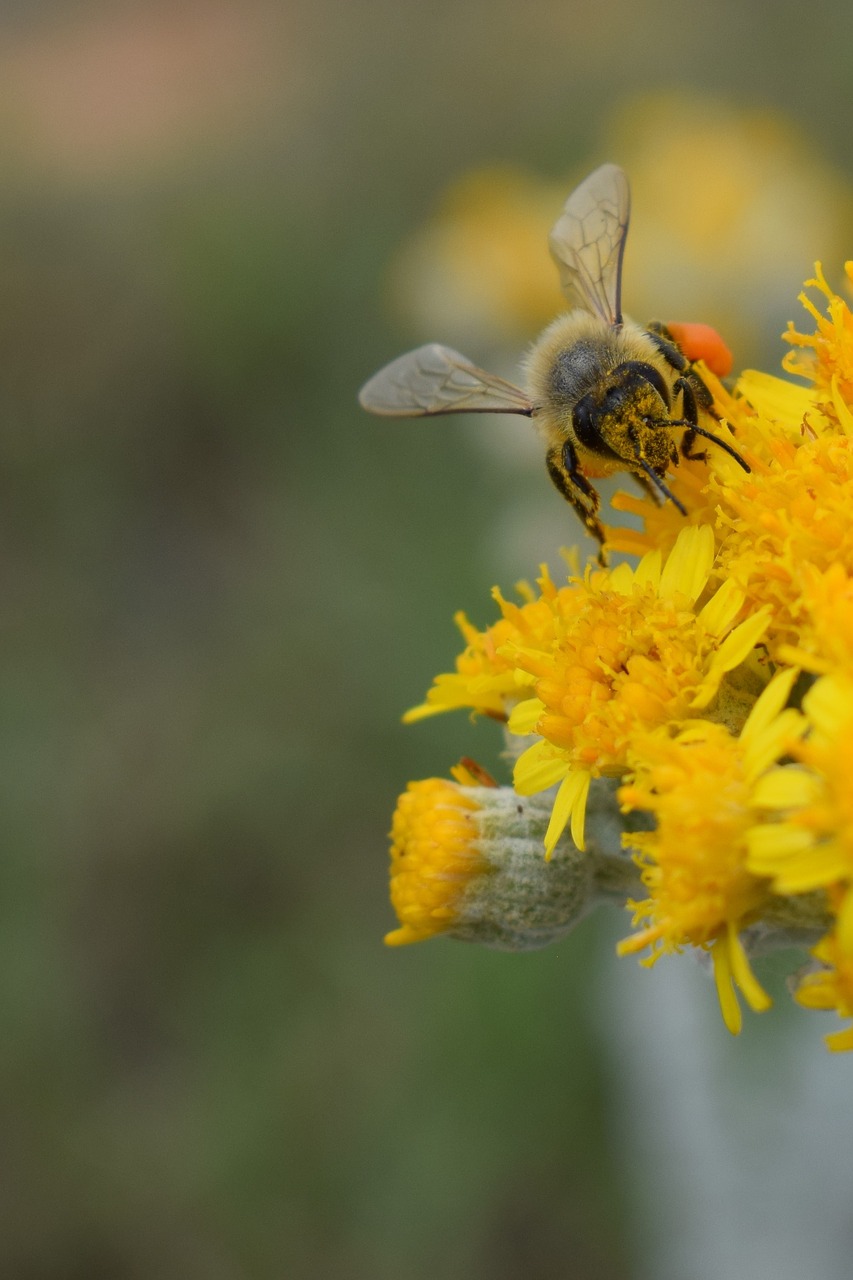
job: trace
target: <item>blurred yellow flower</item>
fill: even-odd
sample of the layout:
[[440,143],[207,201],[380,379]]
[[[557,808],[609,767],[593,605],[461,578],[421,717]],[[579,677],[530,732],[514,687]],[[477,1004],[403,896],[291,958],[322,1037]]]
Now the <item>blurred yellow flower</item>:
[[630,171],[636,214],[632,222],[630,256],[626,260],[625,294],[632,314],[670,319],[701,319],[716,326],[736,352],[782,318],[813,259],[816,244],[829,261],[849,252],[852,195],[849,183],[789,119],[764,109],[748,108],[695,91],[660,91],[621,103],[604,132],[604,149]]
[[[619,105],[603,128],[599,154],[615,157],[631,175],[635,209],[625,271],[625,296],[628,313],[641,320],[653,316],[669,321],[706,321],[717,327],[735,351],[783,314],[819,244],[828,258],[842,256],[853,210],[853,194],[847,182],[787,120],[764,111],[743,109],[711,96],[682,91],[640,95]],[[514,343],[532,336],[565,307],[546,248],[548,235],[567,194],[590,165],[587,160],[557,180],[543,179],[508,164],[473,170],[450,185],[434,215],[402,244],[390,268],[389,290],[393,308],[416,332],[482,347]]]
[[472,171],[450,186],[432,219],[401,246],[390,269],[389,289],[392,305],[419,329],[442,333],[460,341],[469,338],[479,344],[525,340],[565,308],[556,272],[547,252],[547,234],[566,196],[565,183],[549,184],[509,165]]

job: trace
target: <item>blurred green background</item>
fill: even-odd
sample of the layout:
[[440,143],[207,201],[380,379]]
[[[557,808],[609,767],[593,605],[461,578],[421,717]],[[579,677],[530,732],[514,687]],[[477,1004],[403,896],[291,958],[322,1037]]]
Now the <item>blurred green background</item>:
[[[425,330],[416,278],[401,303],[392,265],[435,216],[446,188],[482,165],[509,164],[562,189],[602,160],[639,161],[646,209],[691,194],[720,191],[732,168],[694,135],[707,96],[711,138],[732,136],[715,112],[766,116],[799,156],[772,206],[805,189],[779,234],[783,300],[741,270],[731,312],[744,362],[778,366],[778,334],[815,256],[833,277],[851,254],[853,12],[847,3],[627,3],[340,0],[66,3],[6,4],[0,17],[0,558],[3,610],[2,718],[3,856],[0,862],[0,1275],[36,1280],[503,1277],[703,1277],[710,1262],[698,1253],[687,1271],[662,1262],[672,1216],[639,1188],[660,1167],[646,1168],[622,1082],[643,1078],[642,1038],[613,991],[664,1001],[665,980],[612,957],[621,922],[592,920],[558,949],[516,958],[444,942],[387,952],[386,834],[396,796],[408,779],[443,773],[464,752],[500,768],[493,727],[445,718],[404,730],[398,718],[455,655],[454,610],[490,621],[489,586],[530,574],[576,533],[527,436],[452,422],[420,428],[368,419],[354,401],[363,379],[408,345],[457,335]],[[714,1063],[786,1106],[823,1055],[819,1017],[778,1010],[730,1046],[700,975]],[[470,355],[506,368],[537,331],[520,324],[514,346],[470,325]],[[693,94],[686,124],[675,97],[650,135],[629,136],[645,95]],[[786,1085],[777,1072],[803,1024],[809,1047]],[[707,277],[728,257],[722,232],[707,252]]]

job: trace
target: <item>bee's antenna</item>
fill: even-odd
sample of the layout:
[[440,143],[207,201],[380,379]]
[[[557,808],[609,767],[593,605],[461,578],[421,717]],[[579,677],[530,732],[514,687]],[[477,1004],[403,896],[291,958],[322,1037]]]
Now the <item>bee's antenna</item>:
[[687,420],[670,420],[660,425],[668,427],[684,427],[697,434],[707,438],[730,455],[747,473],[751,473],[751,468],[738,452],[724,440],[712,433]]
[[677,509],[683,516],[687,516],[687,510],[669,489],[661,478],[643,459],[638,457],[636,460],[638,465],[657,489],[664,495],[664,498],[672,502]]

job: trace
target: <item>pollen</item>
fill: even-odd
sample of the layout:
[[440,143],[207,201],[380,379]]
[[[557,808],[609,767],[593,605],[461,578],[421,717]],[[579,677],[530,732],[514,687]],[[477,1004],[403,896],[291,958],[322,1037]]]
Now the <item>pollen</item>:
[[[687,513],[685,518],[671,502],[660,506],[647,497],[621,490],[613,496],[612,505],[615,510],[633,515],[641,520],[642,528],[606,525],[606,546],[611,550],[641,555],[655,548],[668,552],[674,545],[686,522],[694,526],[715,526],[718,521],[719,496],[711,484],[715,480],[735,486],[749,474],[727,453],[709,442],[704,450],[704,459],[682,458],[666,482]],[[720,419],[718,434],[735,448],[753,471],[764,466],[767,429],[738,384],[736,395],[730,392],[716,376],[700,365],[703,380],[712,395],[715,411]]]
[[480,807],[468,789],[448,780],[432,778],[411,783],[400,798],[392,820],[390,887],[391,900],[401,926],[385,936],[385,943],[394,946],[417,942],[446,931],[456,918],[459,902],[472,878],[487,870],[487,863],[477,849],[477,831],[474,818]]

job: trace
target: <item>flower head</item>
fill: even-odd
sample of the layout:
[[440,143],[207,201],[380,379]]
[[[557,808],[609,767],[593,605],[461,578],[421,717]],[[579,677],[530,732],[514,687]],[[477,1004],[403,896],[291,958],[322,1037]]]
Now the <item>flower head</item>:
[[[737,589],[725,584],[698,609],[697,602],[707,587],[714,554],[712,530],[706,527],[684,529],[664,565],[656,552],[645,557],[634,571],[625,564],[613,571],[590,575],[575,585],[581,605],[549,651],[520,646],[505,649],[519,669],[534,679],[535,697],[516,706],[508,723],[514,733],[535,733],[539,739],[517,760],[514,781],[520,794],[531,794],[561,783],[545,848],[551,849],[570,820],[574,842],[583,845],[583,813],[589,778],[603,774],[618,776],[625,771],[632,742],[640,734],[659,725],[677,721],[714,703],[725,675],[744,662],[760,639],[767,624],[767,614],[757,613],[734,627],[744,598]],[[716,717],[743,719],[736,698],[720,698]]]
[[758,699],[738,737],[722,725],[695,719],[673,732],[663,729],[639,738],[631,749],[632,778],[619,792],[625,810],[643,809],[655,817],[655,829],[624,837],[635,852],[648,895],[644,901],[628,903],[639,931],[620,943],[620,954],[633,953],[650,946],[649,964],[661,954],[692,946],[711,951],[723,1016],[730,1031],[740,1031],[741,1016],[733,988],[733,981],[754,1009],[765,1009],[770,1002],[754,978],[739,938],[740,931],[766,907],[770,894],[769,881],[748,869],[748,835],[759,817],[754,801],[755,781],[796,735],[799,719],[797,711],[781,709],[792,688],[795,670],[776,675]]
[[400,798],[393,818],[391,836],[391,899],[401,926],[385,937],[388,945],[399,945],[424,939],[447,930],[456,915],[459,901],[470,880],[487,869],[487,863],[478,851],[473,816],[481,807],[469,790],[444,779],[433,778],[411,783]]
[[391,869],[391,900],[401,925],[385,937],[387,945],[404,945],[442,934],[517,951],[541,947],[566,934],[588,907],[593,887],[592,866],[578,850],[564,843],[551,864],[542,858],[542,835],[549,811],[535,801],[522,803],[510,787],[483,786],[470,768],[454,769],[458,781],[433,778],[411,783],[399,800],[392,824]]

